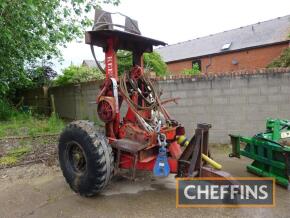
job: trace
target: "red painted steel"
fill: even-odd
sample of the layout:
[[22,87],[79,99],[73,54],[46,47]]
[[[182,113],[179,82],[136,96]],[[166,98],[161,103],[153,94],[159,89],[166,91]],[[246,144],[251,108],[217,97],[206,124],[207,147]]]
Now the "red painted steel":
[[118,80],[117,59],[116,51],[114,50],[114,46],[116,42],[116,39],[112,38],[109,38],[107,41],[107,50],[105,54],[105,58],[106,72],[106,79],[114,78],[114,79]]
[[[120,163],[120,168],[127,169],[131,169],[133,165],[134,161],[134,157],[130,155],[125,154],[121,156]],[[156,158],[148,162],[142,162],[138,161],[136,165],[136,169],[139,170],[144,170],[151,171],[153,170]],[[170,167],[170,172],[173,173],[177,173],[177,168],[178,160],[172,158],[168,158],[168,162]]]
[[[106,134],[110,142],[116,141],[120,139],[127,139],[146,145],[146,148],[142,150],[142,161],[139,157],[140,153],[137,154],[136,169],[153,170],[154,165],[157,154],[154,148],[158,144],[157,139],[157,134],[155,131],[151,132],[140,127],[140,115],[143,119],[148,120],[152,118],[152,108],[144,109],[141,110],[132,106],[132,101],[134,105],[139,105],[144,108],[146,108],[145,100],[143,99],[144,95],[148,95],[148,85],[140,80],[144,73],[143,64],[143,51],[136,48],[133,52],[133,65],[128,75],[134,83],[140,85],[138,91],[137,89],[131,92],[130,96],[127,96],[118,89],[118,97],[114,96],[114,84],[116,81],[119,85],[117,57],[117,51],[120,45],[120,36],[110,33],[106,40],[106,46],[103,48],[105,52],[105,64],[106,78],[99,95],[97,96],[98,112],[100,119],[105,122]],[[161,129],[160,132],[165,134],[170,144],[169,151],[169,162],[172,172],[177,172],[177,160],[181,153],[180,145],[176,141],[176,133],[180,132],[178,128],[184,128],[179,125],[175,126],[165,124]],[[130,168],[134,167],[133,156],[121,151],[119,168]],[[127,112],[121,123],[120,113],[119,110],[124,99],[128,106]],[[169,119],[169,115],[158,99],[157,101],[160,106],[159,111],[160,109],[165,115],[165,119]],[[115,107],[117,99],[118,100],[119,108]],[[105,31],[103,35],[101,31],[99,36],[105,36]],[[148,161],[144,161],[144,157]]]

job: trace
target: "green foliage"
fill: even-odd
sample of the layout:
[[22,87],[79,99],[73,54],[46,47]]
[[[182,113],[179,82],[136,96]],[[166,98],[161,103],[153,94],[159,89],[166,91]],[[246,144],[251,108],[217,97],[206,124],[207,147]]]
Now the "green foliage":
[[46,65],[40,67],[36,67],[28,71],[28,76],[31,81],[31,88],[41,87],[45,86],[49,86],[52,84],[52,80],[57,76],[56,70],[55,72],[50,66],[44,66]]
[[0,158],[0,166],[7,166],[16,164],[18,160],[17,159],[16,157],[10,156],[4,156]]
[[0,73],[1,77],[0,84],[0,97],[4,96],[20,87],[25,87],[31,85],[31,81],[27,78],[26,69],[29,68],[30,64],[41,60],[49,60],[54,56],[60,56],[59,48],[67,43],[78,37],[83,36],[83,30],[92,25],[91,19],[87,16],[89,12],[101,3],[118,5],[119,0],[64,0],[0,0]]
[[57,116],[59,115],[54,114],[50,116],[47,121],[47,125],[44,129],[45,132],[52,132],[50,133],[60,132],[65,126],[64,122]]
[[286,48],[282,53],[280,57],[271,62],[267,67],[269,68],[282,67],[290,67],[290,48]]
[[6,155],[0,158],[0,166],[7,166],[16,164],[21,158],[22,157],[27,154],[32,150],[30,146],[19,146],[21,147],[16,147],[9,150]]
[[11,149],[8,151],[7,156],[10,156],[18,158],[24,155],[25,154],[29,153],[31,151],[31,147],[29,146],[19,146],[21,147],[16,147]]
[[157,76],[163,76],[165,75],[167,71],[167,67],[166,63],[162,60],[161,56],[156,52],[151,52],[153,53],[145,53],[144,56],[144,65],[145,69],[151,70],[151,71],[155,72]]
[[187,75],[191,75],[191,76],[200,74],[201,73],[199,67],[199,66],[196,62],[194,65],[193,63],[192,69],[184,69],[182,72],[182,74]]
[[118,71],[119,75],[123,74],[125,71],[129,71],[132,67],[132,53],[128,51],[120,50],[117,52],[118,60]]
[[6,99],[1,99],[0,97],[0,120],[7,120],[12,116],[13,112],[13,110],[11,106],[8,101],[4,100]]
[[[96,68],[91,68],[84,66],[76,66],[72,65],[63,71],[63,75],[58,76],[55,81],[55,85],[63,85],[90,81],[104,79],[105,75],[100,71]],[[144,53],[144,65],[146,70],[154,71],[158,76],[166,75],[166,65],[158,53],[154,52],[152,53]],[[132,53],[127,51],[122,51],[117,52],[118,58],[118,72],[121,74],[126,71],[130,70],[132,67]]]
[[96,68],[91,68],[84,66],[77,66],[71,65],[71,66],[67,68],[63,71],[63,75],[61,75],[55,80],[55,84],[58,85],[64,85],[74,83],[86,82],[88,81],[104,79],[104,74],[101,72]]
[[37,117],[27,113],[14,112],[12,116],[9,120],[5,121],[0,121],[0,137],[13,136],[33,136],[43,134],[47,134],[58,133],[63,129],[65,125],[64,122],[55,115],[53,115],[49,118],[45,117]]
[[[162,59],[160,55],[156,52],[151,52],[153,53],[146,53],[143,55],[144,65],[145,69],[149,71],[153,71],[155,72],[157,76],[162,76],[166,74],[166,71],[167,67],[165,63]],[[132,56],[131,52],[119,50],[117,54],[118,56],[118,70],[119,74],[121,74],[126,71],[130,70],[132,67]]]

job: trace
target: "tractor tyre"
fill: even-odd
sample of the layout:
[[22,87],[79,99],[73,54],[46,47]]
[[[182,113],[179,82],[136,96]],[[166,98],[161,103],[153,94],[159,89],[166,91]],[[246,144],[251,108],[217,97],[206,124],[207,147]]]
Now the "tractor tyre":
[[82,196],[89,197],[93,196],[104,190],[111,180],[113,174],[114,158],[111,147],[108,143],[107,140],[103,134],[96,130],[93,124],[87,121],[76,121],[69,124],[64,130],[60,136],[58,148],[60,166],[64,176],[71,189]]

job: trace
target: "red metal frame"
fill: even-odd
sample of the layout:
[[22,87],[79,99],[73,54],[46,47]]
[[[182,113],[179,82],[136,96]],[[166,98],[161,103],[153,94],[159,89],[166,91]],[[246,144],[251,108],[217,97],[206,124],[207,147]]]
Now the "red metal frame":
[[[163,136],[159,133],[166,135],[167,153],[171,173],[176,173],[178,177],[197,176],[224,176],[223,172],[207,168],[202,160],[202,154],[208,155],[208,131],[211,125],[205,124],[198,124],[195,134],[189,142],[186,148],[181,153],[181,147],[177,142],[177,136],[185,135],[185,130],[178,122],[172,119],[167,111],[162,105],[166,103],[177,99],[171,99],[161,102],[150,83],[143,76],[144,71],[143,66],[143,52],[153,52],[153,46],[166,45],[164,42],[141,36],[136,22],[126,17],[126,23],[124,27],[124,31],[114,29],[107,12],[101,11],[99,17],[95,18],[94,30],[86,32],[85,39],[86,43],[91,45],[93,55],[97,63],[93,49],[93,45],[103,48],[105,55],[106,77],[96,101],[98,105],[98,113],[100,118],[105,122],[106,128],[106,136],[114,150],[116,169],[118,172],[118,168],[133,169],[133,174],[132,178],[134,179],[136,169],[153,171],[154,166],[159,150],[158,137]],[[117,53],[118,49],[126,50],[132,52],[133,61],[131,71],[124,74],[124,77],[119,80],[118,76]],[[128,108],[127,114],[121,120],[120,113],[120,109],[123,101],[127,102]],[[161,128],[152,129],[156,124],[152,120],[145,122],[151,117],[159,119],[157,122],[164,121]],[[162,113],[164,120],[161,116],[155,117],[152,116],[154,106],[154,112]],[[106,21],[104,26],[103,20],[99,22],[102,18]],[[153,98],[154,102],[150,102]]]
[[116,52],[114,48],[117,40],[114,38],[109,38],[107,41],[107,51],[105,52],[105,56],[106,74],[106,79],[114,78],[115,79],[118,81],[117,57],[117,56]]
[[[156,157],[156,153],[152,152],[157,143],[156,137],[156,133],[150,133],[140,128],[137,123],[136,113],[141,114],[143,118],[151,118],[151,111],[137,111],[129,106],[126,114],[121,124],[119,108],[117,108],[115,112],[111,100],[114,95],[112,89],[114,80],[118,83],[117,55],[116,51],[118,47],[118,37],[112,36],[107,39],[107,45],[105,49],[104,48],[105,54],[106,78],[100,93],[97,98],[97,104],[99,104],[101,100],[106,100],[109,102],[102,108],[98,108],[98,113],[102,113],[111,112],[107,114],[109,117],[104,116],[108,120],[114,115],[112,121],[106,123],[106,135],[111,143],[119,139],[126,138],[131,134],[130,138],[139,143],[149,142],[148,147],[148,154],[146,157],[147,161],[141,160],[137,154],[137,160],[134,164],[134,155],[122,152],[120,155],[120,161],[119,168],[132,168],[136,162],[135,169],[148,170],[152,171],[153,169]],[[180,146],[176,141],[176,137],[177,127],[165,127],[161,129],[161,133],[163,133],[167,136],[167,140],[171,141],[171,143],[168,150],[170,154],[169,161],[171,172],[176,173],[177,171],[177,161],[181,154],[181,150]],[[136,81],[143,73],[143,55],[138,53],[136,62],[139,63],[139,66],[133,66],[129,77]],[[136,92],[131,96],[131,100],[137,105],[139,100],[138,98],[139,94]],[[118,91],[119,107],[121,107],[122,101],[127,99]],[[161,106],[166,118],[169,118],[169,113]],[[142,87],[140,91],[144,91],[144,87]],[[145,105],[144,99],[141,105]],[[146,148],[142,153],[146,152]]]
[[[134,163],[134,157],[130,155],[126,154],[122,154],[121,156],[120,163],[119,167],[125,169],[131,169]],[[154,171],[153,170],[155,162],[155,159],[150,160],[152,161],[147,162],[143,162],[137,161],[136,168],[138,170]],[[173,173],[177,173],[178,160],[172,158],[168,158],[168,162],[170,167],[170,172]]]

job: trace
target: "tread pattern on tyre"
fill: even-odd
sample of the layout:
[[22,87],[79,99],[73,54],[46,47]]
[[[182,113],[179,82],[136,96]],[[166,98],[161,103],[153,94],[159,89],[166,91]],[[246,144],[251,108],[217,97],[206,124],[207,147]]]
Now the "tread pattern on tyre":
[[[61,135],[59,141],[59,157],[60,165],[67,183],[68,183],[73,190],[81,195],[89,197],[95,195],[104,189],[109,183],[113,175],[114,159],[111,146],[107,142],[107,140],[101,131],[97,131],[92,122],[81,120],[72,122],[68,125]],[[68,162],[65,158],[65,151],[67,144],[70,140],[76,141],[83,147],[86,158],[87,164],[87,171],[83,174],[78,174],[72,171],[68,165],[67,166]]]

